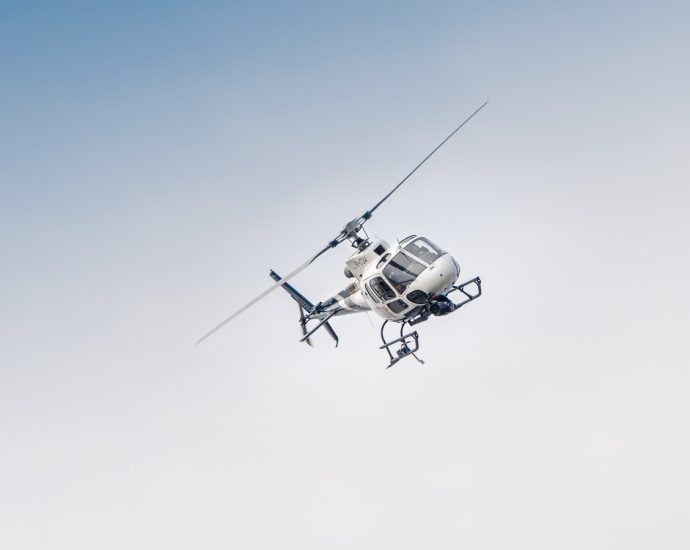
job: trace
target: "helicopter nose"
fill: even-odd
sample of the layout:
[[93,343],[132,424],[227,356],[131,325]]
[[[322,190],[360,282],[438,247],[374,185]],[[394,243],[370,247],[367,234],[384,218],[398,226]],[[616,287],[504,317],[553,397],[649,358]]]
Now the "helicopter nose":
[[459,276],[459,268],[450,254],[445,254],[439,258],[432,264],[419,276],[418,280],[428,294],[439,294],[450,288],[457,280]]

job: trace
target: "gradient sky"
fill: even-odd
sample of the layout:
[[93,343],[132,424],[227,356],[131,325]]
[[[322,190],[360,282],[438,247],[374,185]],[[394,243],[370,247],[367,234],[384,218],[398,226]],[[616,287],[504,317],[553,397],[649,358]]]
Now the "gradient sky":
[[[689,260],[690,138],[689,8],[682,2],[469,2],[227,3],[217,2],[79,3],[2,2],[0,10],[0,542],[1,548],[397,549],[676,549],[690,546]],[[427,235],[458,258],[465,278],[481,275],[486,294],[457,314],[420,325],[423,367],[408,359],[388,371],[378,340],[378,319],[354,316],[333,323],[342,340],[337,351],[323,334],[313,350],[299,343],[296,306],[285,294],[275,293],[197,348],[196,338],[270,284],[268,268],[287,272],[322,247],[349,220],[377,201],[467,115],[488,98],[486,108],[406,184],[367,225],[370,232],[390,240],[413,233]],[[343,287],[341,246],[293,282],[312,300],[322,299]]]

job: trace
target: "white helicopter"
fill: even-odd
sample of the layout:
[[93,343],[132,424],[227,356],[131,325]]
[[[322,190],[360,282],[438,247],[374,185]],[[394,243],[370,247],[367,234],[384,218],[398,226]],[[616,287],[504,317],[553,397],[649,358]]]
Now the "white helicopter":
[[[303,335],[301,341],[311,345],[310,337],[322,326],[335,341],[336,348],[339,340],[329,321],[335,317],[354,313],[372,311],[384,319],[380,332],[383,345],[379,347],[386,350],[390,360],[388,368],[410,355],[423,364],[416,354],[419,348],[419,334],[415,331],[404,333],[405,325],[413,326],[435,316],[448,315],[482,295],[481,282],[479,276],[457,285],[460,272],[459,264],[451,255],[426,238],[412,235],[392,245],[378,238],[370,239],[363,227],[375,211],[441,147],[489,102],[485,102],[468,117],[419,163],[415,168],[375,205],[360,216],[350,221],[328,245],[283,278],[271,269],[270,275],[276,283],[217,325],[198,340],[197,345],[277,288],[282,286],[298,304],[300,316],[299,321]],[[312,303],[287,282],[326,252],[348,240],[355,251],[345,262],[344,275],[353,280],[347,287],[336,295],[316,304]],[[400,336],[392,340],[385,340],[384,329],[389,322],[400,323]],[[312,329],[306,328],[309,321],[319,321]],[[449,296],[458,292],[459,301],[453,301]],[[400,347],[393,353],[390,348],[396,344]]]

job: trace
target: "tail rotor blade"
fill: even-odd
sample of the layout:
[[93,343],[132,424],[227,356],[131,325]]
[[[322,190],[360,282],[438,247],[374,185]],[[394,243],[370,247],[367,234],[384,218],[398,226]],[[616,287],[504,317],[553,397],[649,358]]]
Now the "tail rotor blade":
[[328,250],[340,243],[333,240],[329,245],[277,282],[224,320],[208,332],[197,341],[197,345],[202,342],[235,318],[288,281],[312,264],[316,259]]
[[337,335],[332,327],[329,322],[325,322],[324,327],[331,337],[334,339],[335,343],[335,347],[338,347],[339,339]]
[[[304,314],[304,310],[302,306],[298,304],[300,315],[299,321],[302,332],[303,337],[306,337],[307,335],[306,319]],[[305,340],[308,345],[313,347],[313,345],[310,338],[306,338]]]

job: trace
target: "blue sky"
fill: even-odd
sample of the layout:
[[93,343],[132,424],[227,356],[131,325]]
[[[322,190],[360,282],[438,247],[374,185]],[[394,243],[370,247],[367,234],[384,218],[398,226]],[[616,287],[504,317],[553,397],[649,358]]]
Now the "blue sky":
[[[690,98],[688,8],[680,2],[315,3],[4,3],[0,8],[0,286],[0,453],[6,462],[0,475],[0,544],[14,548],[227,548],[459,548],[675,548],[687,546],[688,430],[688,202]],[[197,348],[196,338],[269,284],[268,267],[286,272],[320,249],[347,221],[378,200],[468,114],[487,99],[491,103],[375,214],[367,229],[387,239],[424,233],[459,258],[465,277],[482,276],[486,293],[460,313],[419,326],[425,367],[403,363],[387,372],[378,345],[378,320],[354,316],[335,324],[342,343],[337,351],[323,338],[313,350],[299,344],[294,303],[277,292]],[[315,301],[343,287],[342,262],[348,252],[337,248],[294,283]]]

